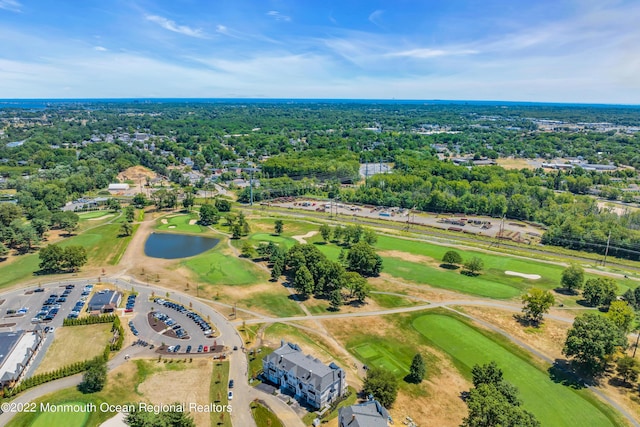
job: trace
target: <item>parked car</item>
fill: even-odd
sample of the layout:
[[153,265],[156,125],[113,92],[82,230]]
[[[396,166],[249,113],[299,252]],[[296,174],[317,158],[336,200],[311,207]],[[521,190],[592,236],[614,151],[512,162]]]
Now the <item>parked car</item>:
[[234,392],[230,391],[228,393],[228,400],[232,400],[233,398],[233,393]]
[[234,386],[234,381],[235,380],[231,379],[229,381],[229,388],[233,388]]

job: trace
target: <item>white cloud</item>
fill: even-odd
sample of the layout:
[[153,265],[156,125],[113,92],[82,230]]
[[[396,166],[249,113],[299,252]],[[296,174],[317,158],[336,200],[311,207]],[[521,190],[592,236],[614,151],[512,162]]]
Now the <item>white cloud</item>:
[[286,15],[284,15],[278,11],[272,10],[265,13],[277,21],[291,22],[291,17]]
[[447,56],[451,56],[468,55],[477,54],[478,50],[466,49],[459,50],[453,49],[449,50],[445,49],[417,48],[408,50],[393,52],[386,54],[387,57],[405,57],[419,59],[426,59]]
[[188,36],[192,37],[201,38],[206,38],[206,36],[201,29],[195,29],[185,25],[179,25],[174,21],[168,19],[157,15],[146,15],[145,18],[147,20],[155,23],[159,25],[163,28],[167,30]]
[[0,0],[0,9],[2,9],[14,12],[21,12],[21,4],[16,0]]
[[96,46],[95,45],[94,50],[101,52],[104,52],[108,50],[108,49],[102,46]]
[[382,21],[381,19],[384,12],[384,10],[376,10],[370,14],[368,18],[369,21],[377,26],[382,27]]

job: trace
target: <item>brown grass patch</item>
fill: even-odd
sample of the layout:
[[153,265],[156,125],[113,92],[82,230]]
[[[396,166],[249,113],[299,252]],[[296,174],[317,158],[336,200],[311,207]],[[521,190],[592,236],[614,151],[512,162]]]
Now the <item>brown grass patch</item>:
[[498,327],[513,336],[525,342],[551,358],[563,359],[562,350],[566,337],[571,324],[551,319],[545,319],[543,324],[538,328],[523,326],[514,319],[514,312],[495,308],[481,307],[465,306],[455,308],[468,314],[490,323]]
[[496,159],[496,163],[500,166],[506,169],[530,169],[532,170],[536,168],[529,163],[529,159],[519,158],[515,158],[509,157],[507,158],[500,158]]
[[143,166],[132,166],[121,172],[117,176],[118,181],[134,180],[137,184],[141,179],[143,182],[143,184],[146,184],[146,179],[147,177],[151,179],[156,178],[158,175],[150,169]]
[[47,372],[58,369],[69,364],[90,359],[102,353],[109,340],[112,336],[111,329],[112,324],[95,324],[93,325],[75,326],[59,327],[54,331],[55,337],[53,342],[50,346],[42,362],[34,373],[36,374]]
[[[138,386],[138,391],[153,404],[170,404],[177,400],[181,402],[196,402],[200,404],[210,404],[209,390],[213,365],[213,360],[209,358],[205,359],[198,358],[190,362],[173,362],[172,364],[177,365],[175,370],[165,370],[153,374]],[[191,413],[197,426],[209,425],[209,413]],[[167,367],[170,363],[162,363]]]
[[434,259],[434,258],[421,255],[413,254],[405,252],[393,250],[386,251],[379,251],[378,254],[382,256],[397,258],[402,259],[406,261],[429,265],[437,268],[442,262]]

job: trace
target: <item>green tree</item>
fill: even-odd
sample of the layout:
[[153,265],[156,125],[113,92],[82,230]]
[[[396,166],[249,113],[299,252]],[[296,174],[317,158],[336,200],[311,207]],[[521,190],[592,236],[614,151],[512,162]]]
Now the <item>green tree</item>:
[[123,236],[129,236],[132,234],[133,228],[132,224],[129,222],[126,221],[122,223],[120,229],[120,234]]
[[480,272],[484,267],[484,263],[481,258],[477,257],[474,256],[468,260],[464,263],[464,267],[465,271],[472,275],[478,275]]
[[217,223],[219,218],[218,211],[215,207],[208,203],[200,206],[199,217],[199,224],[203,226],[209,226],[213,224]]
[[398,383],[397,379],[393,373],[377,367],[371,367],[367,372],[363,387],[363,393],[366,395],[372,395],[377,400],[386,408],[391,407],[397,398],[398,388]]
[[107,201],[106,205],[109,210],[114,211],[118,211],[121,209],[121,205],[119,201],[117,199],[113,198],[109,198]]
[[107,362],[100,358],[96,358],[89,362],[88,363],[88,368],[83,375],[82,382],[78,385],[78,389],[83,393],[92,393],[100,391],[104,388],[107,380]]
[[640,371],[640,366],[638,362],[635,358],[625,355],[616,360],[616,371],[626,385],[630,382],[636,382],[638,378]]
[[271,279],[274,281],[278,280],[279,277],[283,274],[284,268],[284,259],[277,259],[273,264],[271,272]]
[[306,266],[302,265],[296,272],[293,284],[294,289],[299,293],[305,297],[307,297],[313,293],[314,289],[314,283],[312,274]]
[[5,258],[9,253],[9,249],[3,244],[5,243],[0,242],[0,258]]
[[364,230],[363,239],[366,243],[372,246],[376,244],[378,239],[378,237],[375,231],[368,228]]
[[147,205],[148,201],[146,197],[143,193],[138,193],[133,197],[132,202],[136,208],[141,209],[145,207]]
[[188,211],[190,211],[193,206],[195,202],[195,196],[190,192],[186,193],[184,198],[182,202],[184,208]]
[[334,290],[329,293],[329,297],[330,307],[332,311],[338,311],[343,304],[343,298],[342,293],[339,288]]
[[331,234],[331,228],[330,226],[326,224],[322,224],[319,229],[322,238],[324,242],[326,242],[330,240]]
[[607,306],[616,298],[617,288],[617,284],[613,279],[604,277],[589,278],[584,285],[583,294],[584,299],[592,306]]
[[83,246],[77,245],[70,245],[65,247],[63,251],[62,262],[62,268],[71,270],[72,271],[78,271],[79,268],[86,264],[87,260],[87,254],[86,250]]
[[551,307],[555,303],[555,299],[552,293],[538,288],[531,288],[528,293],[522,296],[522,301],[524,305],[522,309],[526,319],[536,324],[540,323],[543,319],[543,315],[548,312]]
[[135,217],[135,210],[133,206],[127,206],[127,207],[125,210],[125,218],[127,222],[131,223],[134,221]]
[[357,272],[364,276],[376,276],[382,271],[382,258],[378,255],[372,247],[365,242],[358,242],[351,247],[346,257],[347,269],[353,271]]
[[274,225],[274,231],[276,235],[278,235],[282,234],[283,230],[284,224],[282,220],[275,220]]
[[411,364],[407,378],[408,382],[418,384],[422,382],[426,373],[426,368],[424,360],[421,354],[417,353],[414,357]]
[[50,244],[40,249],[39,253],[39,257],[40,261],[39,266],[40,270],[44,272],[56,272],[60,270],[63,262],[64,250],[59,246],[55,244]]
[[575,293],[577,289],[581,289],[583,285],[584,281],[584,272],[583,268],[576,264],[571,264],[570,266],[563,270],[561,278],[561,285],[566,289],[571,292]]
[[229,200],[221,198],[216,198],[215,201],[215,206],[219,212],[230,212],[231,210],[231,203]]
[[242,256],[246,258],[254,258],[256,255],[256,251],[254,247],[249,241],[245,241],[242,246],[241,251]]
[[242,235],[242,229],[240,225],[239,224],[235,224],[231,226],[232,238],[233,239],[240,239],[240,238]]
[[360,303],[364,303],[366,298],[370,295],[370,287],[366,279],[357,272],[345,272],[344,277],[345,286],[350,292],[349,298],[355,298],[356,301]]
[[592,313],[585,313],[575,319],[573,326],[568,332],[563,350],[563,354],[569,357],[573,357],[574,361],[595,375],[604,371],[609,356],[613,355],[617,347],[626,347],[627,344],[625,336],[615,324],[608,318]]
[[636,315],[634,309],[625,301],[613,301],[610,305],[606,315],[622,332],[626,334],[630,332],[632,328]]
[[443,255],[442,262],[447,265],[451,265],[453,266],[461,264],[463,260],[460,254],[456,251],[451,250],[449,251],[448,251]]

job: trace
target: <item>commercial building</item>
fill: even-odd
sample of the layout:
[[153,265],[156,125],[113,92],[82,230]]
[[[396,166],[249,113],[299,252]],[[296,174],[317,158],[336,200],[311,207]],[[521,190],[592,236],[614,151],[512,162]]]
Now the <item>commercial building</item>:
[[99,311],[102,313],[109,313],[114,312],[120,303],[123,295],[119,292],[112,290],[103,290],[94,294],[90,301],[89,300],[88,309],[90,311]]
[[26,370],[30,365],[34,356],[42,342],[42,332],[37,330],[28,332],[20,330],[13,332],[0,332],[0,383],[1,387],[11,387],[20,381]]

